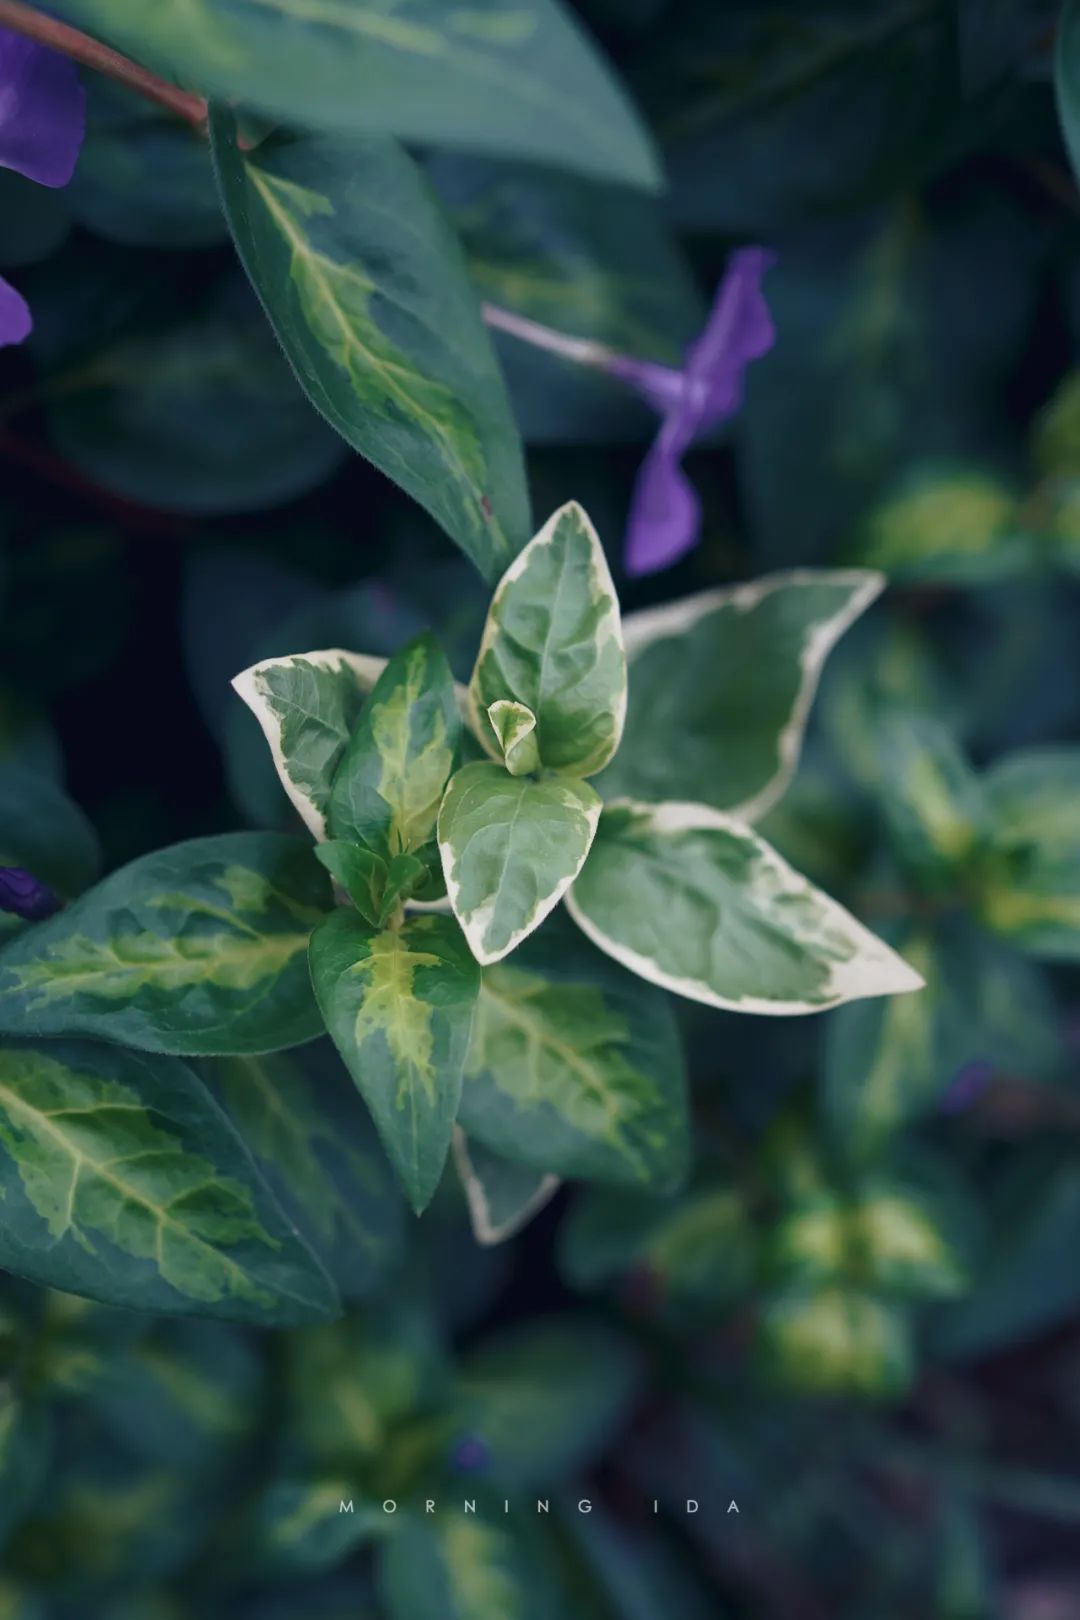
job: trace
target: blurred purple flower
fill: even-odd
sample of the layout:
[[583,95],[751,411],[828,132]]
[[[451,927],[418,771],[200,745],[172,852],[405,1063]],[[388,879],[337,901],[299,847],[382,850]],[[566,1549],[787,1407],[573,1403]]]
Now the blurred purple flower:
[[775,260],[774,253],[757,246],[735,252],[717,292],[706,327],[689,351],[681,371],[617,354],[611,357],[606,369],[632,386],[663,418],[661,429],[640,470],[633,497],[625,549],[627,572],[639,576],[671,566],[697,543],[701,504],[680,463],[693,442],[735,413],[742,403],[744,371],[749,363],[770,351],[776,335],[760,283]]
[[957,1114],[965,1111],[975,1103],[993,1081],[995,1069],[990,1061],[983,1059],[971,1059],[958,1068],[941,1100],[940,1106],[942,1113]]
[[[46,187],[61,188],[71,180],[85,129],[85,94],[72,61],[10,30],[0,29],[0,167],[11,169]],[[20,343],[28,336],[32,325],[29,309],[19,293],[0,278],[0,346]]]
[[489,1466],[491,1459],[490,1449],[485,1441],[477,1435],[468,1435],[461,1439],[454,1448],[451,1460],[454,1471],[461,1474],[472,1474],[485,1471]]
[[23,868],[15,867],[0,867],[0,911],[7,912],[31,921],[42,921],[59,909],[59,902],[50,888]]

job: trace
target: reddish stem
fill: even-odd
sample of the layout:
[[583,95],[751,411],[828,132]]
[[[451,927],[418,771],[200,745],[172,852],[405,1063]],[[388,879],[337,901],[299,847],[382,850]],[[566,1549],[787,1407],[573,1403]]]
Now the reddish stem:
[[13,30],[67,56],[78,63],[102,73],[157,103],[187,122],[201,134],[206,134],[207,104],[203,98],[185,91],[152,73],[133,61],[70,25],[43,14],[21,0],[0,0],[0,26]]

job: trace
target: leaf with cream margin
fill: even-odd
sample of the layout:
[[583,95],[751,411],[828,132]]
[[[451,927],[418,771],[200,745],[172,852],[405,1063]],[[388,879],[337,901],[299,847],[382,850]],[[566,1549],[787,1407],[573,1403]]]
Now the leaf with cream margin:
[[438,810],[457,755],[461,724],[452,675],[442,651],[430,634],[416,638],[389,661],[369,696],[335,773],[329,804],[328,825],[334,838],[360,843],[388,863],[402,855],[418,855],[434,842]]
[[816,1012],[855,999],[913,991],[923,986],[922,978],[893,951],[789,865],[748,826],[707,806],[692,804],[649,805],[625,801],[605,807],[589,859],[566,901],[570,914],[593,942],[639,976],[695,1001],[734,1011],[784,1015]]
[[414,160],[389,137],[346,138],[276,130],[252,150],[242,150],[233,114],[212,108],[209,127],[220,196],[239,256],[300,385],[311,403],[344,439],[425,508],[488,579],[496,578],[527,540],[531,525],[522,449],[503,381],[458,240]]
[[436,1190],[452,1140],[480,973],[453,918],[429,914],[410,917],[401,928],[376,932],[349,910],[341,910],[325,920],[312,934],[310,951],[312,980],[329,1032],[371,1112],[385,1148],[417,1213],[424,1209]]
[[323,1032],[306,965],[307,942],[313,928],[332,907],[331,885],[305,840],[278,833],[242,832],[188,841],[141,858],[114,873],[65,910],[16,937],[0,955],[0,1031],[21,1035],[90,1035],[153,1051],[195,1055],[265,1052],[302,1044]]
[[877,597],[886,582],[881,574],[859,570],[796,570],[693,596],[627,617],[622,623],[629,666],[629,699],[622,748],[603,778],[604,797],[699,802],[756,822],[781,798],[797,767],[807,721],[825,660],[840,637]]
[[490,705],[487,712],[489,721],[501,747],[506,768],[514,776],[531,774],[539,770],[540,763],[536,737],[536,717],[525,705],[507,700],[500,700]]
[[171,1057],[135,1052],[97,1041],[25,1041],[0,1039],[0,1190],[5,1214],[0,1233],[0,1265],[41,1285],[84,1295],[113,1305],[149,1311],[220,1316],[269,1325],[296,1323],[336,1314],[338,1301],[330,1279],[279,1208],[229,1121],[188,1066]]
[[385,659],[331,649],[262,660],[236,676],[231,685],[255,715],[267,739],[282,786],[310,832],[320,841],[327,836],[327,814],[333,780],[368,695],[387,664]]
[[592,776],[611,760],[619,746],[626,714],[627,680],[619,606],[602,546],[589,517],[575,501],[558,510],[507,569],[492,599],[469,689],[474,731],[492,758],[503,758],[487,715],[492,705],[505,701],[525,706],[535,717],[539,761],[546,769],[576,777]]
[[495,963],[515,949],[553,909],[580,872],[588,854],[601,813],[602,801],[588,784],[565,776],[538,781],[510,776],[501,766],[479,761],[461,768],[452,778],[439,814],[438,837],[447,889],[453,910],[479,963]]
[[453,1138],[454,1162],[465,1194],[474,1236],[481,1246],[494,1246],[512,1238],[548,1204],[560,1185],[560,1178],[496,1154],[479,1142],[469,1139],[460,1127],[455,1127]]

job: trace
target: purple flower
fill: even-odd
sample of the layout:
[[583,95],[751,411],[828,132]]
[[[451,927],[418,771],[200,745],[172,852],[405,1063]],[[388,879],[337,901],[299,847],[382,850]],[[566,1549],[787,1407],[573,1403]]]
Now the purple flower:
[[[72,61],[14,32],[0,29],[0,165],[52,189],[64,186],[70,181],[83,139],[85,124],[85,94]],[[23,342],[32,327],[31,316],[23,298],[0,278],[0,346]]]
[[476,1435],[467,1435],[458,1442],[454,1448],[451,1459],[452,1466],[455,1472],[462,1474],[473,1474],[485,1471],[490,1464],[491,1458],[490,1449],[484,1440]]
[[0,911],[11,913],[29,921],[42,921],[59,909],[59,902],[50,888],[23,868],[15,867],[0,867]]
[[610,358],[606,369],[634,387],[663,418],[661,429],[639,472],[632,503],[625,552],[626,569],[633,575],[649,574],[672,565],[696,544],[700,522],[700,502],[681,466],[682,457],[696,440],[735,413],[741,406],[746,365],[770,351],[776,335],[760,284],[776,258],[773,253],[757,246],[736,251],[720,285],[705,329],[691,348],[681,371],[619,355]]
[[974,1104],[992,1082],[995,1072],[994,1064],[987,1060],[978,1058],[967,1061],[958,1068],[941,1100],[940,1106],[942,1113],[959,1115]]

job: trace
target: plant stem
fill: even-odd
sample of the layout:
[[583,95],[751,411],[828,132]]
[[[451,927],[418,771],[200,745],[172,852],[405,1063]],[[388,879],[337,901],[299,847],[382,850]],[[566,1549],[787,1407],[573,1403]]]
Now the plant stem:
[[575,338],[496,305],[485,302],[482,307],[484,320],[491,327],[505,332],[523,341],[576,363],[607,369],[614,356],[613,351],[603,344],[591,340]]
[[21,0],[0,0],[0,26],[13,30],[67,56],[78,63],[102,73],[157,103],[187,122],[199,133],[206,135],[207,105],[203,98],[185,91],[152,73],[133,61],[70,25],[43,14]]

